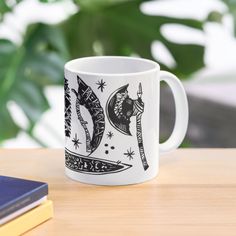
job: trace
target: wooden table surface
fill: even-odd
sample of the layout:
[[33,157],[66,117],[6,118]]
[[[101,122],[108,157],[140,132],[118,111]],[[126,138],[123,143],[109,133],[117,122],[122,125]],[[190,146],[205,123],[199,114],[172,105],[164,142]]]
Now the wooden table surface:
[[159,176],[153,180],[139,185],[113,187],[102,187],[82,184],[68,179],[64,174],[64,157],[63,150],[32,149],[28,150],[2,150],[0,152],[0,174],[44,181],[49,183],[50,199],[54,201],[55,214],[54,218],[28,232],[26,236],[65,236],[76,235],[116,236],[121,235],[127,236],[151,235],[159,236],[166,235],[185,236],[220,235],[225,236],[236,235],[236,149],[181,149],[161,157],[161,167]]

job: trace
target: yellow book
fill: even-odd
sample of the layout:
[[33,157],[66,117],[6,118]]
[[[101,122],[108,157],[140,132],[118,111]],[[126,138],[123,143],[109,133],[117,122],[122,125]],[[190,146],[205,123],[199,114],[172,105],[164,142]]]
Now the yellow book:
[[1,226],[0,227],[0,236],[18,236],[33,228],[47,220],[53,216],[53,206],[52,201],[48,200],[43,203],[37,207],[16,218],[9,222]]

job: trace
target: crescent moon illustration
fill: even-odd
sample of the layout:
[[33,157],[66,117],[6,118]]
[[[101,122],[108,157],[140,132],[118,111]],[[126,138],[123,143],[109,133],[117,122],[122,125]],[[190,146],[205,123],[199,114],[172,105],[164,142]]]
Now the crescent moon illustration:
[[117,162],[98,158],[81,155],[70,151],[67,148],[65,151],[66,165],[66,167],[74,171],[85,174],[98,175],[110,174],[120,172],[128,169],[132,167],[132,165],[126,164],[119,161]]

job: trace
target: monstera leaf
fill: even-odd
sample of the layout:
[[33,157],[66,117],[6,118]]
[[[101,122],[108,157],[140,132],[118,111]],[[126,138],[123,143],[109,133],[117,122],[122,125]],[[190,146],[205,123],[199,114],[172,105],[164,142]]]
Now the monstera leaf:
[[[203,67],[203,57],[204,49],[201,45],[187,44],[178,44],[168,40],[160,33],[162,25],[169,24],[179,24],[201,30],[202,28],[202,22],[196,20],[186,19],[179,19],[171,17],[146,15],[140,11],[140,5],[145,0],[74,0],[74,3],[79,5],[79,11],[62,23],[58,25],[50,25],[37,24],[29,26],[27,32],[23,37],[23,43],[20,45],[15,45],[11,42],[7,40],[0,40],[0,142],[13,137],[23,128],[18,125],[14,119],[14,114],[9,113],[9,102],[14,101],[21,109],[29,121],[29,126],[23,130],[33,137],[33,129],[43,113],[50,107],[44,93],[44,87],[51,85],[61,85],[63,81],[63,64],[69,59],[85,56],[98,55],[136,55],[147,58],[153,59],[151,51],[151,45],[153,41],[158,40],[162,42],[169,50],[176,62],[176,67],[171,69],[162,64],[162,69],[167,69],[177,74],[182,78],[187,78],[190,74]],[[0,1],[0,22],[4,13],[11,11],[20,0],[15,0],[13,6],[6,5],[11,1]],[[46,4],[59,1],[61,0],[38,0]]]
[[9,6],[6,2],[7,1],[0,1],[0,21],[2,18],[3,14],[12,10],[12,7]]
[[[111,0],[100,0],[95,2],[84,0],[76,0],[81,6],[81,10],[62,25],[66,37],[70,47],[70,53],[73,58],[91,55],[101,54],[106,55],[126,55],[137,54],[142,57],[153,59],[151,51],[151,43],[155,40],[159,40],[168,48],[175,60],[177,65],[172,71],[183,78],[195,71],[203,67],[203,56],[204,50],[203,46],[190,44],[180,44],[174,43],[165,38],[159,31],[163,25],[172,23],[184,25],[196,29],[202,29],[202,22],[196,20],[186,19],[180,19],[162,16],[152,16],[143,14],[140,10],[140,4],[145,1],[136,0],[130,1],[121,0],[117,1]],[[162,69],[170,69],[162,65]]]
[[10,101],[14,101],[22,110],[29,121],[29,125],[27,131],[32,133],[32,129],[44,111],[48,109],[49,105],[44,93],[45,86],[56,84],[62,84],[63,80],[63,66],[65,61],[68,57],[63,38],[59,30],[55,27],[51,27],[39,24],[30,27],[21,46],[16,46],[8,40],[0,40],[0,122],[0,141],[16,136],[21,128],[15,123],[13,118],[8,109],[8,105]]
[[0,3],[0,21],[1,21],[3,17],[3,13],[4,14],[8,12],[11,12],[12,10],[21,0],[17,0],[11,1],[1,0]]

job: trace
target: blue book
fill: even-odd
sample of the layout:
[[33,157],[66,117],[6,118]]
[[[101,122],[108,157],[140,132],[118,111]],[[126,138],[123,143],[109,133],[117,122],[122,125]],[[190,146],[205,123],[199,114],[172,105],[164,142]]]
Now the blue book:
[[21,209],[26,207],[31,204],[38,201],[48,195],[48,186],[46,183],[16,178],[4,176],[0,176],[0,220],[5,217]]

